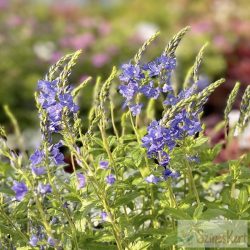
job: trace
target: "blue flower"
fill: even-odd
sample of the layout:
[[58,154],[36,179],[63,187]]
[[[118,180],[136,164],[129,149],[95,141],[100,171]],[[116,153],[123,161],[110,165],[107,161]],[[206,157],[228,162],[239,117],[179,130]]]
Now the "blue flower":
[[168,70],[167,75],[168,77],[170,72],[176,68],[176,60],[177,59],[173,58],[163,55],[161,55],[161,56],[152,61],[145,65],[144,66],[143,68],[149,72],[149,76],[151,77],[155,77],[161,74],[163,70]]
[[65,164],[64,159],[64,155],[60,152],[59,148],[63,146],[64,145],[60,142],[52,146],[51,150],[50,151],[51,159],[55,164],[56,165],[61,165]]
[[39,93],[38,100],[42,107],[42,108],[46,110],[48,117],[48,126],[49,132],[54,133],[58,133],[62,129],[61,127],[62,113],[64,108],[67,107],[70,112],[68,115],[75,113],[79,110],[79,106],[75,104],[73,100],[72,91],[73,89],[69,86],[63,87],[59,87],[58,82],[57,80],[51,82],[49,81],[42,80],[38,81],[38,89]]
[[165,146],[170,145],[174,144],[173,143],[171,136],[171,132],[169,129],[165,128],[162,126],[156,121],[152,121],[148,127],[147,129],[148,133],[142,138],[142,142],[144,147],[148,149],[147,150],[149,157],[154,157],[158,155],[158,153],[162,152]]
[[38,240],[39,240],[37,236],[36,235],[32,235],[30,239],[29,244],[34,247],[37,246]]
[[187,156],[188,161],[190,162],[199,163],[200,162],[200,158],[198,156],[192,155],[194,156]]
[[61,124],[62,116],[63,106],[59,103],[57,103],[53,105],[48,107],[46,110],[47,110],[47,112],[49,120],[49,128],[50,132],[59,132],[61,129]]
[[38,90],[40,93],[38,99],[43,108],[46,108],[54,104],[55,104],[56,100],[56,94],[58,90],[57,87],[57,80],[51,82],[43,80],[39,80],[37,86],[38,86]]
[[146,97],[151,98],[157,99],[160,93],[160,88],[158,87],[156,88],[152,85],[155,84],[151,81],[149,84],[145,85],[140,88],[140,92],[144,94]]
[[38,98],[39,101],[43,108],[47,108],[51,106],[56,104],[56,93],[52,92],[51,93],[45,94],[46,93],[41,93]]
[[39,80],[37,84],[37,86],[38,90],[44,93],[48,94],[52,92],[56,93],[57,89],[57,85],[58,81],[56,80],[50,82],[50,81],[43,80]]
[[78,183],[78,189],[84,188],[86,184],[86,179],[84,175],[80,173],[77,173]]
[[41,163],[44,158],[44,152],[42,151],[37,149],[30,157],[31,164],[34,166],[35,165],[37,165]]
[[172,86],[167,83],[165,83],[162,88],[162,92],[166,93],[169,92],[173,92],[173,90]]
[[15,193],[16,199],[19,201],[21,201],[24,197],[28,191],[28,189],[25,183],[24,182],[20,182],[14,181],[14,186],[13,184],[12,189]]
[[167,168],[163,171],[163,175],[164,179],[168,179],[169,177],[176,178],[177,178],[181,175],[177,172],[174,172]]
[[189,97],[193,94],[194,94],[196,89],[194,84],[193,86],[188,89],[184,90],[182,90],[176,97],[173,92],[172,90],[169,94],[168,93],[166,100],[162,103],[165,105],[174,105],[178,103],[180,101],[184,99],[190,98]]
[[101,212],[101,217],[103,221],[107,221],[108,217],[108,214],[105,212]]
[[160,153],[161,157],[159,164],[160,166],[165,167],[169,164],[170,160],[170,159],[169,155],[165,152],[162,152]]
[[122,72],[119,77],[121,81],[128,83],[133,80],[140,80],[144,78],[144,74],[142,73],[139,65],[134,65],[130,63],[128,64],[123,64],[122,67]]
[[139,87],[137,83],[135,82],[130,82],[126,85],[123,85],[123,84],[119,86],[119,91],[126,100],[126,102],[131,101],[135,95],[139,92]]
[[108,175],[106,178],[106,182],[111,185],[115,183],[116,179],[114,175],[112,174]]
[[57,217],[54,217],[52,218],[50,223],[53,225],[53,224],[57,224],[59,221]]
[[157,177],[152,174],[147,177],[145,179],[146,182],[151,183],[157,184],[160,180],[161,179]]
[[157,62],[158,61],[152,61],[150,62],[144,66],[144,70],[145,70],[149,71],[149,75],[150,77],[154,77],[159,75],[162,69]]
[[130,110],[131,111],[133,116],[139,115],[141,111],[143,104],[133,104],[135,105],[131,105],[129,106]]
[[156,62],[157,60],[158,64],[162,64],[160,65],[165,69],[170,71],[175,69],[176,67],[176,58],[172,57],[169,57],[165,55],[161,55],[161,56],[156,59]]
[[196,82],[197,90],[200,91],[204,89],[210,84],[209,79],[207,76],[200,76],[198,81]]
[[52,237],[48,237],[48,240],[47,241],[50,246],[54,247],[55,245],[55,241]]
[[[180,113],[176,114],[173,119],[168,122],[171,124],[167,128],[160,125],[159,121],[152,121],[147,129],[147,133],[142,139],[142,145],[147,149],[147,153],[149,158],[154,158],[158,160],[160,166],[165,167],[169,165],[170,160],[169,155],[165,152],[166,150],[170,151],[173,150],[178,143],[178,141],[184,139],[185,136],[194,136],[197,132],[201,131],[201,124],[198,117],[198,113],[189,113],[185,110],[182,110]],[[167,172],[166,170],[164,176],[167,176]]]
[[35,175],[40,176],[38,175],[42,175],[46,173],[46,171],[44,167],[32,167],[32,171]]
[[45,184],[39,183],[37,188],[39,193],[41,194],[45,194],[53,192],[52,191],[52,189],[50,184]]
[[101,169],[105,169],[105,170],[109,168],[109,162],[107,161],[101,161],[100,160],[99,165]]
[[60,94],[59,97],[60,104],[64,107],[67,107],[72,113],[76,113],[79,109],[79,106],[74,103],[72,95],[68,93],[64,93],[66,94]]
[[[175,132],[178,131],[180,136],[188,135],[190,136],[194,135],[202,130],[200,121],[198,117],[198,113],[189,113],[185,110],[182,110],[181,112],[177,114],[173,120],[171,122],[171,127],[175,128]],[[180,138],[181,137],[177,138],[180,139]]]

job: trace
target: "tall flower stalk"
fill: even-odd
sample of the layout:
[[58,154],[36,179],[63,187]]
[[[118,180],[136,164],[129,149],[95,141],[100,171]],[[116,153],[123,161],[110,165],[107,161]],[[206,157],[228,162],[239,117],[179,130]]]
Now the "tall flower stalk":
[[[204,132],[205,126],[202,122],[203,107],[212,92],[223,83],[223,79],[214,82],[201,89],[199,73],[205,46],[200,51],[186,77],[183,90],[179,90],[173,82],[173,74],[178,72],[178,62],[175,52],[181,40],[189,29],[187,26],[172,38],[161,54],[153,60],[145,62],[143,56],[160,33],[157,33],[145,42],[134,58],[119,68],[113,67],[111,74],[106,80],[97,78],[93,96],[93,105],[86,121],[81,114],[79,103],[84,101],[84,96],[78,95],[90,80],[90,78],[75,87],[69,83],[69,77],[81,51],[66,55],[50,68],[44,79],[38,81],[35,97],[39,115],[41,142],[27,158],[23,149],[18,153],[9,148],[7,134],[0,126],[0,211],[0,245],[4,250],[12,247],[30,247],[64,249],[170,249],[177,249],[177,222],[180,218],[187,220],[201,218],[215,219],[214,206],[217,214],[231,220],[234,215],[240,218],[247,218],[248,204],[247,189],[240,190],[239,200],[235,195],[236,188],[240,189],[244,181],[243,174],[250,174],[241,165],[247,166],[250,160],[246,157],[228,163],[230,171],[220,175],[225,165],[211,163],[219,152],[219,145],[212,147],[208,144]],[[239,120],[237,126],[241,132],[249,121],[249,91],[247,87],[242,101]],[[213,190],[212,185],[220,181],[223,186],[226,198],[231,186],[228,204]],[[238,83],[229,98],[225,114],[225,125],[229,123],[228,116],[239,88]],[[8,115],[16,127],[17,123],[12,115]],[[156,103],[160,111],[153,113]],[[229,213],[224,209],[225,205],[231,209]],[[88,129],[81,125],[88,122]]]

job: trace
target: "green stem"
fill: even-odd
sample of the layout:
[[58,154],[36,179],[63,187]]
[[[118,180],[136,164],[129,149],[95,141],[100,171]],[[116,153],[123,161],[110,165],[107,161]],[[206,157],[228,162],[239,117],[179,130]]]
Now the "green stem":
[[18,228],[15,225],[12,221],[10,217],[7,215],[2,207],[3,206],[0,206],[0,210],[1,212],[0,216],[1,216],[9,222],[10,224],[16,231],[20,236],[22,238],[27,242],[29,241],[28,237]]
[[[67,209],[64,207],[61,201],[61,197],[59,192],[57,190],[52,179],[51,173],[50,172],[51,168],[49,166],[49,160],[48,158],[49,152],[47,143],[45,143],[44,146],[44,150],[46,154],[45,164],[47,169],[47,172],[48,180],[52,188],[53,193],[56,197],[59,202],[60,202],[63,209],[62,210],[67,219],[69,223],[70,228],[72,233],[75,246],[75,249],[78,249],[78,247],[76,231],[75,225],[70,216],[68,213]],[[76,175],[76,172],[75,173]]]
[[155,229],[159,227],[159,224],[156,218],[155,217],[156,214],[154,200],[154,191],[152,185],[149,186],[150,190],[151,200],[150,198],[151,204],[151,214],[153,217],[153,228],[155,228]]
[[[196,198],[197,203],[198,205],[200,204],[200,200],[199,196],[195,183],[192,172],[192,170],[189,163],[187,161],[186,164],[189,178],[190,186],[193,190],[194,194]],[[192,192],[191,188],[189,191]]]
[[42,221],[47,233],[49,233],[47,234],[53,238],[52,230],[48,222],[47,221],[45,214],[43,211],[43,208],[40,201],[39,200],[37,196],[35,198],[37,208],[40,214]]
[[233,182],[231,188],[231,198],[234,198],[235,200],[235,192],[236,184],[237,183]]
[[71,161],[73,169],[76,182],[75,183],[75,188],[77,188],[77,178],[78,180],[77,176],[76,169],[74,161],[74,157],[72,153],[73,152],[70,153],[71,157]]
[[111,120],[114,132],[117,138],[118,141],[119,139],[119,134],[115,124],[114,115],[114,107],[113,102],[110,102],[111,112]]
[[171,179],[167,180],[167,189],[168,187],[171,202],[171,206],[175,208],[176,208],[178,207],[176,199],[171,185]]
[[106,196],[105,197],[105,192],[103,192],[103,190],[99,188],[99,185],[92,170],[89,166],[88,164],[82,156],[73,148],[72,149],[75,155],[84,166],[80,165],[85,169],[85,168],[90,172],[91,176],[89,176],[90,182],[92,185],[96,194],[102,203],[104,210],[108,213],[112,227],[113,234],[115,238],[116,243],[119,250],[123,250],[123,245],[122,243],[123,241],[121,237],[121,231],[119,227],[116,223],[116,218],[115,220],[114,214],[109,208],[109,207]]
[[117,181],[118,179],[118,171],[116,167],[116,165],[114,159],[112,155],[112,153],[108,144],[107,137],[105,130],[102,124],[100,124],[99,128],[100,130],[103,143],[104,148],[108,156],[109,160],[113,167],[116,177]]
[[138,133],[136,127],[134,123],[133,117],[131,111],[129,113],[132,126],[134,132],[137,138],[138,143],[140,144],[141,143],[139,134]]
[[53,192],[55,195],[57,199],[61,204],[63,212],[65,215],[69,223],[70,228],[73,236],[75,247],[75,249],[78,249],[78,244],[77,240],[76,229],[75,225],[70,216],[67,210],[63,205],[61,201],[61,199],[60,195],[55,186],[51,176],[49,166],[47,169],[47,173],[49,182],[52,187]]

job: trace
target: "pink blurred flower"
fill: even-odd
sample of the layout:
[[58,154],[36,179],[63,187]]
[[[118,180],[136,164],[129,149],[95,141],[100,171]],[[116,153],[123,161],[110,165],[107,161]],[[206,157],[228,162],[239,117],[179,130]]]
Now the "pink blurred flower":
[[95,23],[97,23],[95,19],[88,17],[86,17],[82,19],[78,22],[84,27],[87,28],[91,28],[97,24]]
[[209,33],[212,32],[213,28],[213,25],[211,21],[207,20],[203,20],[199,21],[191,23],[191,28],[192,26],[191,32],[197,34],[205,33]]
[[91,59],[92,63],[95,67],[99,68],[105,65],[109,60],[110,59],[108,55],[104,53],[101,53],[93,55]]
[[103,22],[102,21],[98,27],[98,32],[101,34],[99,35],[105,36],[109,34],[110,34],[112,29],[110,24],[108,22],[104,21]]
[[8,0],[0,0],[0,9],[4,9],[7,8],[9,3],[8,4]]
[[63,56],[61,52],[56,52],[58,51],[54,52],[53,52],[51,56],[51,63],[55,63],[56,62]]
[[217,48],[226,52],[226,51],[230,51],[231,47],[230,49],[230,45],[229,43],[225,37],[221,35],[216,35],[213,40],[213,42]]
[[86,49],[90,47],[95,41],[95,38],[93,34],[89,32],[88,33],[70,38],[69,43],[71,47],[77,50],[78,49]]
[[15,15],[10,16],[7,20],[7,24],[9,27],[13,27],[13,28],[22,24],[22,20],[19,16]]

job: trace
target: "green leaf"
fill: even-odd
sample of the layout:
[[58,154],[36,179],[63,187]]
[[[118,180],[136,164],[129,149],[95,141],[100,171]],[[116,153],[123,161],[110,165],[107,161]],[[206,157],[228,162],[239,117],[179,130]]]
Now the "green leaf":
[[198,205],[194,212],[193,217],[195,219],[199,219],[202,214],[203,209],[205,205],[206,204],[202,203]]
[[103,148],[103,142],[100,138],[94,137],[92,137],[93,141],[97,144]]
[[15,193],[10,187],[4,186],[2,187],[0,187],[0,193],[2,193],[12,196],[16,195],[15,194]]
[[13,176],[14,172],[14,170],[10,165],[3,162],[0,162],[0,175],[2,175],[6,178],[10,176]]
[[177,244],[178,240],[177,232],[175,231],[171,233],[165,237],[162,241],[160,245],[161,247],[161,249],[169,247],[174,245]]
[[128,135],[124,135],[121,139],[124,141],[131,141],[129,140],[133,141],[136,140],[136,135],[132,134],[126,134]]
[[216,209],[218,208],[213,209],[215,208],[210,209],[210,208],[208,209],[204,212],[203,213],[201,217],[199,218],[204,219],[215,219],[219,217],[219,216],[223,216],[230,219],[236,219],[237,217],[237,215],[232,211],[228,209],[220,208]]
[[65,200],[70,201],[74,201],[79,202],[83,201],[80,199],[82,198],[77,195],[78,194],[73,193],[69,193],[65,195],[64,196]]
[[248,204],[248,195],[249,197],[248,191],[246,187],[242,187],[244,188],[241,188],[239,195],[238,200],[241,206],[242,207]]
[[117,198],[113,206],[113,207],[117,207],[128,204],[129,203],[135,199],[136,198],[142,195],[141,194],[139,191],[134,191],[130,193],[127,193],[123,196],[119,198]]
[[176,219],[182,219],[187,220],[192,219],[192,217],[180,208],[176,209],[176,208],[167,207],[166,209],[165,207],[166,213],[166,214],[170,214],[172,216]]
[[194,145],[192,145],[192,148],[196,149],[194,148],[199,148],[200,147],[208,142],[208,138],[204,137],[199,137],[201,138],[196,139]]

